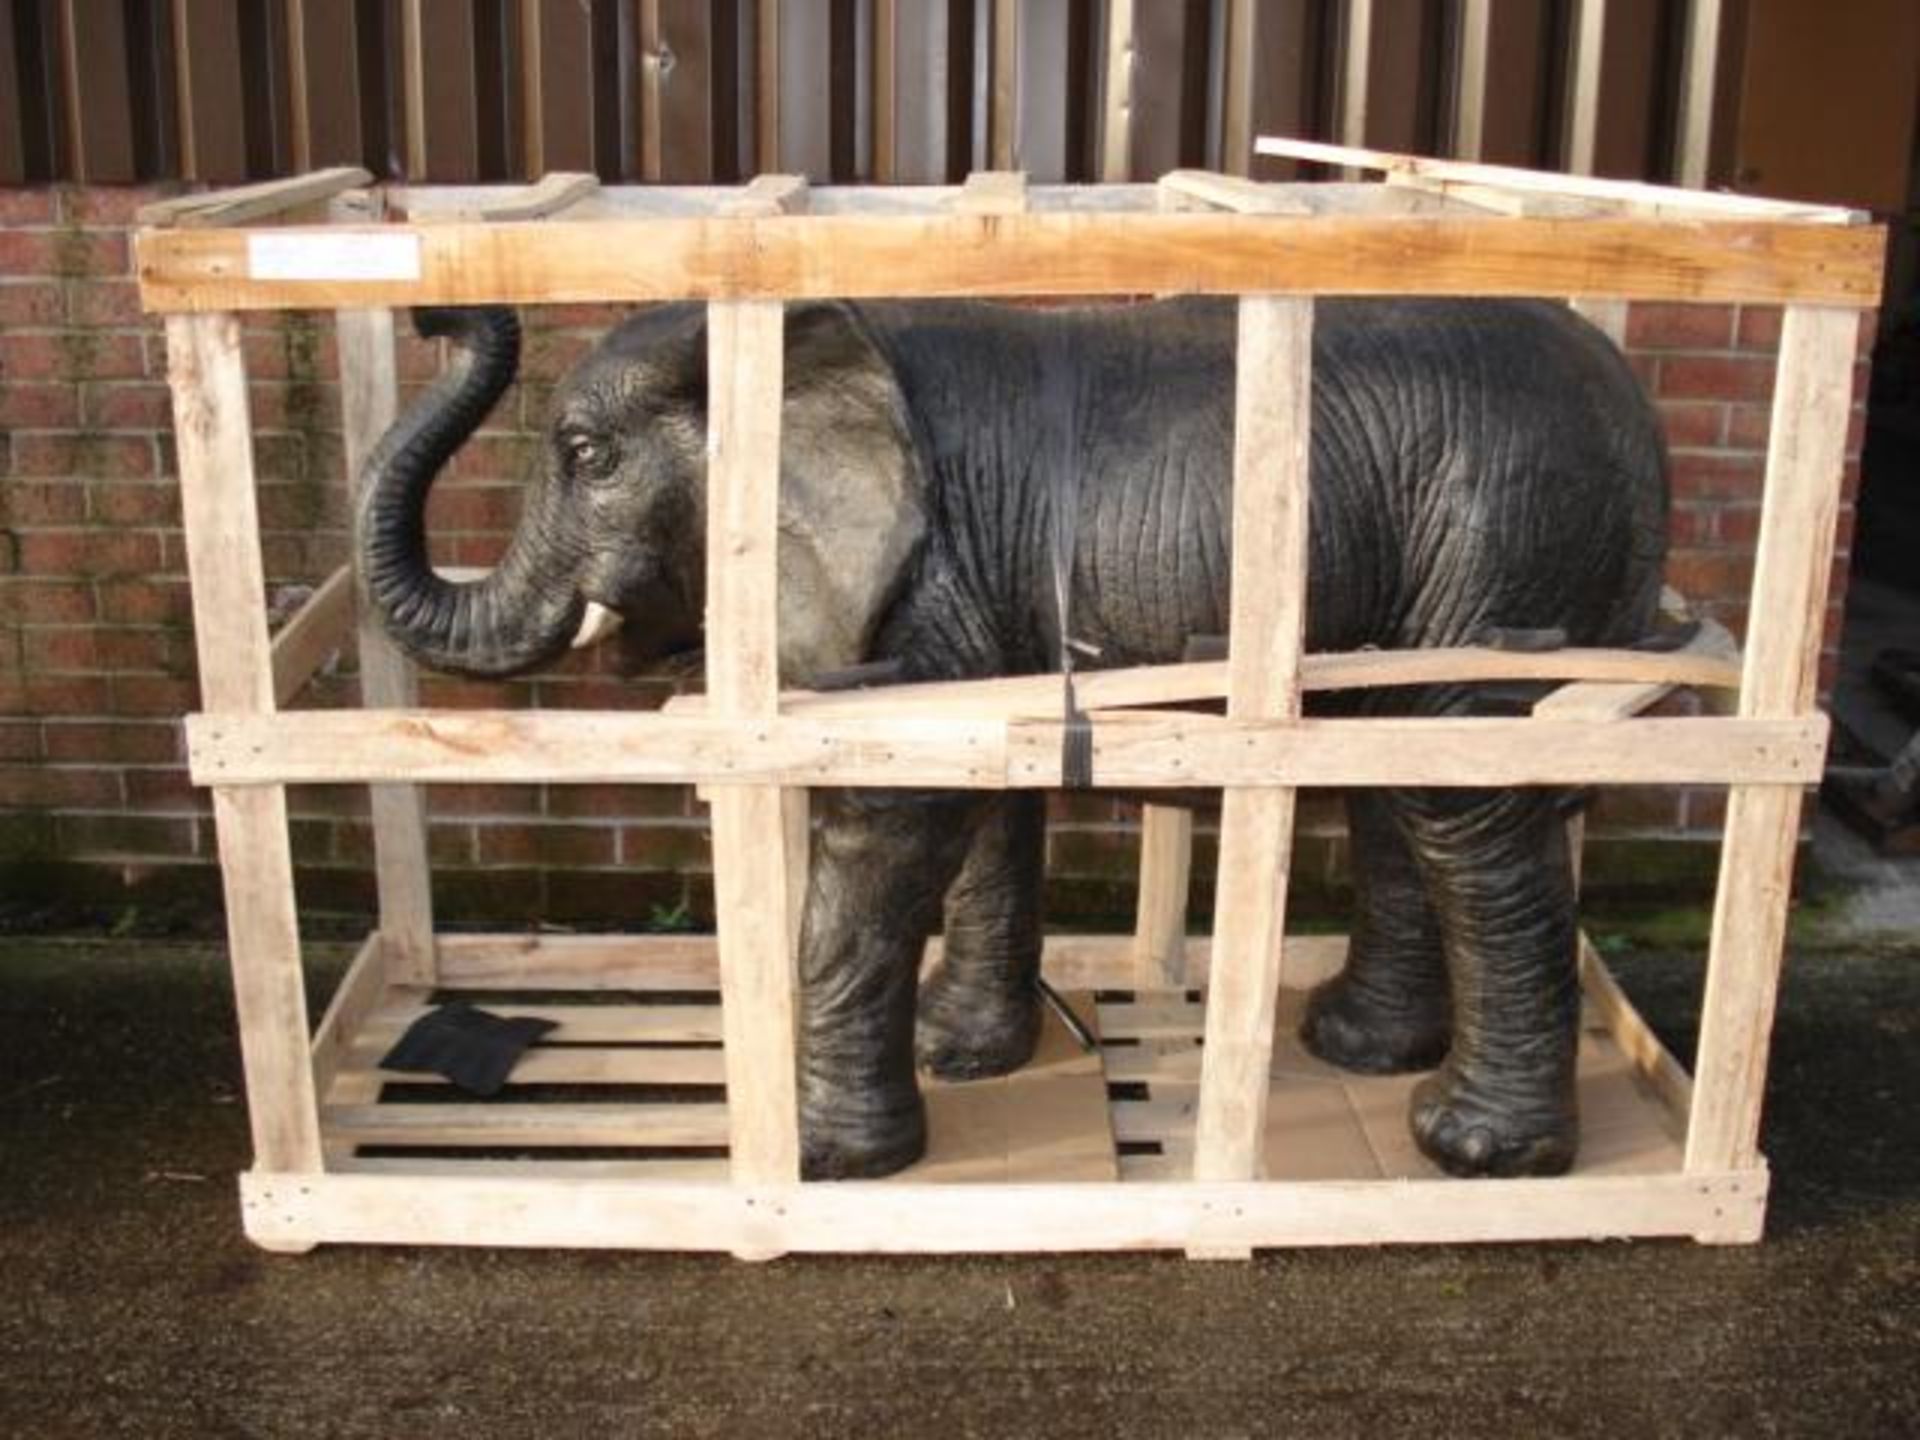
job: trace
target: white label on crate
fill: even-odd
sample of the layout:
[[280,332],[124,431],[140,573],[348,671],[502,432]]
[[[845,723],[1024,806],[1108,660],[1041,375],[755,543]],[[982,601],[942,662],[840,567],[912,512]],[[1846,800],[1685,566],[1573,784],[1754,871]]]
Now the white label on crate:
[[305,281],[417,281],[421,276],[420,237],[411,233],[330,235],[326,234],[258,233],[248,236],[248,273],[252,280]]

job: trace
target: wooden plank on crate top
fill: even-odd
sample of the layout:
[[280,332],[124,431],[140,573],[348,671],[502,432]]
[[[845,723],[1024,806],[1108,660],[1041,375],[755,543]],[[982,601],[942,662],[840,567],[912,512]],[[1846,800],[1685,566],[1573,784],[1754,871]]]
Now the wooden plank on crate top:
[[721,201],[718,212],[722,217],[741,218],[762,218],[803,212],[807,209],[808,179],[802,175],[766,173],[757,176],[737,194]]
[[329,200],[345,192],[372,183],[371,173],[357,166],[340,166],[313,171],[302,175],[156,201],[137,210],[136,221],[143,226],[189,229],[243,225]]
[[1024,171],[997,170],[970,172],[961,190],[951,198],[950,207],[955,213],[980,215],[987,214],[1009,214],[1023,212],[1028,208],[1028,177]]
[[1244,177],[1194,169],[1169,171],[1158,180],[1157,187],[1161,209],[1215,208],[1246,214],[1308,214],[1312,211],[1302,200],[1281,187],[1259,183]]
[[1034,212],[993,218],[942,213],[771,215],[748,227],[724,218],[611,220],[556,226],[527,223],[200,232],[148,231],[136,240],[143,303],[159,311],[451,304],[731,299],[1183,294],[1615,295],[1643,299],[1785,301],[1856,306],[1878,303],[1884,231],[1742,218],[1677,224],[1635,219],[1558,220],[1421,214],[1248,216],[1224,212]]
[[465,208],[429,212],[419,217],[424,223],[449,223],[470,222],[503,223],[551,218],[595,194],[601,185],[596,175],[580,172],[554,172],[546,175],[533,185],[513,190],[499,197]]
[[1770,218],[1801,223],[1856,226],[1869,220],[1867,212],[1846,208],[1587,176],[1578,176],[1472,162],[1449,160],[1282,137],[1260,137],[1255,153],[1365,170],[1456,181],[1515,192],[1554,195],[1652,208],[1677,216]]

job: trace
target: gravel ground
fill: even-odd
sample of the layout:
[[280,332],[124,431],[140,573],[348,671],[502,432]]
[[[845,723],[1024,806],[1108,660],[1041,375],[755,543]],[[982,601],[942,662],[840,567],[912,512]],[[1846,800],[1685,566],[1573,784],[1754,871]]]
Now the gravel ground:
[[[763,1266],[686,1256],[346,1248],[275,1258],[241,1237],[232,1177],[248,1160],[231,1011],[220,949],[191,943],[0,939],[0,1433],[24,1436],[244,1436],[729,1435],[1199,1435],[1896,1435],[1920,1430],[1920,949],[1797,953],[1782,1002],[1766,1143],[1776,1174],[1769,1238],[1759,1247],[1709,1248],[1678,1242],[1263,1253],[1251,1264],[1193,1264],[1172,1255],[934,1260],[790,1259]],[[1697,958],[1639,951],[1615,957],[1621,977],[1672,1045],[1691,1046],[1699,982]],[[339,973],[343,952],[323,948],[312,964],[320,983]]]

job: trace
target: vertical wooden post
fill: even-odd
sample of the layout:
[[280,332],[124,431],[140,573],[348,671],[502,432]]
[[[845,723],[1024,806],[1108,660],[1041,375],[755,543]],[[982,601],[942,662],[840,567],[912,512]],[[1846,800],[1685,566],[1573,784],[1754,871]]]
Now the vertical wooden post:
[[[709,390],[706,651],[709,701],[716,716],[771,717],[778,707],[776,533],[783,378],[784,306],[776,301],[728,301],[709,304],[708,348]],[[778,787],[716,786],[710,791],[732,1178],[738,1183],[779,1183],[798,1179],[799,1161],[795,1061],[793,922],[800,871],[793,854],[805,839]]]
[[[202,700],[209,713],[265,713],[274,707],[246,378],[238,319],[231,314],[169,315],[166,332]],[[269,1172],[317,1172],[322,1163],[313,1083],[284,787],[215,787],[213,796],[256,1167]]]
[[1179,807],[1149,804],[1143,807],[1134,951],[1136,983],[1142,989],[1180,987],[1186,984],[1185,946],[1192,857],[1193,812]]
[[[425,985],[434,982],[436,963],[425,808],[422,788],[412,785],[373,785],[370,794],[381,937],[389,976],[396,983]],[[366,457],[395,418],[397,403],[393,315],[389,309],[339,311],[336,322],[341,384],[342,423],[349,493],[356,495]],[[409,707],[418,702],[414,669],[387,637],[374,616],[363,612],[358,619],[357,640],[363,704],[372,707]]]
[[[1742,717],[1771,718],[1805,715],[1813,708],[1848,422],[1859,314],[1851,310],[1789,305],[1781,335],[1760,532],[1739,703]],[[1713,1172],[1756,1166],[1761,1107],[1803,796],[1797,785],[1742,785],[1730,789],[1685,1160],[1687,1170]],[[1701,1239],[1752,1239],[1749,1233]]]
[[[1248,296],[1239,303],[1228,685],[1229,717],[1297,717],[1307,581],[1307,513],[1313,304],[1307,299]],[[1195,1180],[1232,1180],[1256,1177],[1262,1150],[1295,803],[1292,789],[1237,787],[1227,790],[1223,803],[1214,936],[1195,1145]]]

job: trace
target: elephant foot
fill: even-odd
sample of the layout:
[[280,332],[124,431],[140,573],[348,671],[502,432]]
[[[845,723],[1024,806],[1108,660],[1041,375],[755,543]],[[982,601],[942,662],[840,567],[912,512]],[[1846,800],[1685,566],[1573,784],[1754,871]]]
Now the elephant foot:
[[1033,1057],[1041,1031],[1042,1007],[1038,992],[1025,986],[1015,994],[957,983],[944,967],[921,986],[915,1040],[916,1062],[931,1074],[944,1080],[965,1081],[1004,1075],[1017,1070]]
[[1408,1120],[1419,1150],[1448,1173],[1462,1177],[1554,1176],[1566,1173],[1576,1156],[1578,1129],[1571,1080],[1550,1082],[1551,1094],[1526,1103],[1504,1100],[1466,1081],[1450,1066],[1417,1084],[1412,1096]]
[[903,1100],[879,1107],[866,1103],[855,1109],[803,1096],[800,1104],[801,1178],[810,1181],[879,1178],[899,1172],[921,1159],[926,1152],[927,1134],[924,1104],[916,1090]]
[[1353,985],[1345,973],[1317,986],[1309,995],[1299,1033],[1304,1047],[1316,1057],[1344,1069],[1361,1073],[1386,1074],[1432,1069],[1446,1057],[1451,1041],[1450,1019],[1444,995],[1426,1004],[1384,1005]]

